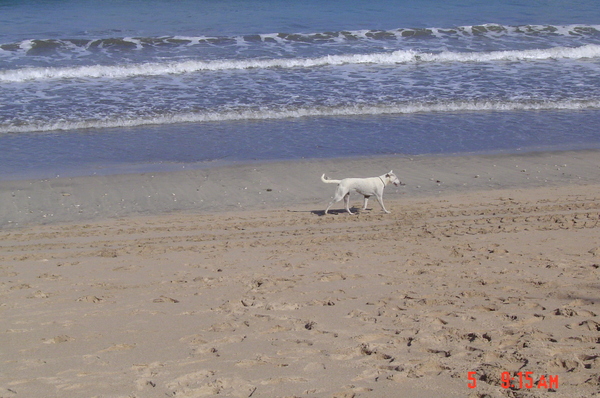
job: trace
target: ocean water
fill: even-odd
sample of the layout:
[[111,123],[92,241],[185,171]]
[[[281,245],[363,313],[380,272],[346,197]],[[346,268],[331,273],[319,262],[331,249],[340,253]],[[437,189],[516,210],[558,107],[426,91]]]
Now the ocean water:
[[470,0],[374,1],[200,0],[61,0],[0,0],[0,179],[97,174],[203,167],[230,162],[361,156],[447,154],[600,148],[600,5],[595,0]]

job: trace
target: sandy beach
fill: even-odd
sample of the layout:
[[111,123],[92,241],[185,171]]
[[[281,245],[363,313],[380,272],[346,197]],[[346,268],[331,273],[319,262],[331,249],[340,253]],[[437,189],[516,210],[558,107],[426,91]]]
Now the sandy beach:
[[[418,397],[600,397],[600,151],[569,151],[506,155],[393,157],[262,163],[191,169],[172,172],[0,182],[0,397]],[[322,214],[335,188],[319,181],[323,172],[332,178],[377,176],[393,169],[405,186],[385,188],[384,202],[392,214],[384,214],[373,199],[368,210],[352,216],[341,211],[342,203],[335,204],[331,215]],[[357,210],[363,199],[354,193],[350,202]]]

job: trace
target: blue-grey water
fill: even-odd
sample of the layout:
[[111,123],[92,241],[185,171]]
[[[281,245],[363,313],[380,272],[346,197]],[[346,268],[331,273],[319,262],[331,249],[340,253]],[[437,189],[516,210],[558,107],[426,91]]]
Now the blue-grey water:
[[179,0],[115,1],[71,0],[55,1],[0,1],[0,179],[164,169],[230,161],[366,156],[600,148],[600,6],[596,1],[524,0],[473,1],[461,0],[391,1]]

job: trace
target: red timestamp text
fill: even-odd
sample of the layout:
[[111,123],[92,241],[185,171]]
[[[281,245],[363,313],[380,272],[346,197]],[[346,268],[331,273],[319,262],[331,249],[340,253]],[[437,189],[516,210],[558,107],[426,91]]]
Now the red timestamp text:
[[[501,372],[501,380],[500,387],[507,389],[557,389],[559,386],[559,375],[544,375],[534,376],[533,372],[528,371],[526,372],[519,372],[512,374],[509,372]],[[468,387],[472,389],[477,388],[477,372],[471,370],[468,374],[467,379],[469,380]]]

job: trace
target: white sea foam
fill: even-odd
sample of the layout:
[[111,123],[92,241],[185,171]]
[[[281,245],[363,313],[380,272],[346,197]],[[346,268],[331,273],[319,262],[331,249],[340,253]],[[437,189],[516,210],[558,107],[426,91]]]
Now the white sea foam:
[[600,57],[600,46],[592,44],[578,47],[558,47],[547,49],[523,50],[496,51],[484,53],[465,53],[443,52],[439,54],[425,54],[417,56],[419,60],[430,62],[481,62],[504,61],[529,61],[555,59],[575,59],[596,58]]
[[230,60],[201,61],[193,60],[175,62],[130,64],[126,65],[106,66],[99,65],[57,68],[24,68],[0,72],[0,82],[21,82],[33,80],[65,79],[124,78],[139,76],[155,76],[173,74],[182,74],[209,71],[280,68],[305,68],[331,66],[350,64],[372,64],[389,65],[393,64],[450,62],[461,63],[509,61],[536,61],[554,59],[590,59],[600,57],[600,45],[589,44],[578,47],[558,47],[546,49],[520,50],[481,52],[451,52],[431,53],[403,50],[365,54],[335,55],[311,58]]
[[136,50],[140,50],[143,48],[141,40],[137,38],[130,37],[127,37],[123,38],[123,41],[132,43],[135,45],[136,49]]
[[600,100],[574,101],[511,102],[489,101],[456,101],[452,102],[401,104],[385,105],[363,105],[332,107],[301,108],[273,110],[248,110],[196,113],[185,113],[135,118],[119,118],[104,120],[58,121],[13,125],[0,125],[0,133],[21,133],[62,130],[74,130],[79,129],[132,127],[148,125],[163,125],[183,123],[213,122],[243,120],[263,120],[310,117],[383,115],[402,114],[501,111],[550,111],[600,109]]

